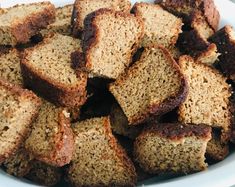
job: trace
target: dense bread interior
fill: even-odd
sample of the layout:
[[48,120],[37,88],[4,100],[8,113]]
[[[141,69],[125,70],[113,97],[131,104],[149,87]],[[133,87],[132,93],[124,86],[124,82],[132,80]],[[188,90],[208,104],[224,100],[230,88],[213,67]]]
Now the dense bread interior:
[[61,34],[56,34],[53,36],[51,36],[45,39],[43,43],[38,45],[33,49],[26,52],[25,58],[23,63],[30,67],[33,72],[35,72],[42,77],[44,77],[44,79],[53,81],[56,85],[76,86],[80,83],[75,71],[71,66],[71,60],[70,56],[72,52],[80,49],[80,41],[77,39],[73,39],[72,37],[60,35]]
[[20,56],[17,50],[10,50],[8,53],[0,55],[0,77],[3,79],[7,80],[12,83],[21,85],[23,84],[22,75],[21,77],[20,62]]
[[104,12],[100,11],[97,16],[93,19],[92,23],[95,24],[97,29],[94,38],[96,40],[88,50],[86,53],[88,66],[92,66],[89,68],[93,74],[104,77],[115,79],[123,72],[125,68],[130,65],[132,56],[135,51],[135,46],[139,44],[143,29],[142,24],[139,19],[130,14],[124,14],[112,11],[108,11],[104,10]]

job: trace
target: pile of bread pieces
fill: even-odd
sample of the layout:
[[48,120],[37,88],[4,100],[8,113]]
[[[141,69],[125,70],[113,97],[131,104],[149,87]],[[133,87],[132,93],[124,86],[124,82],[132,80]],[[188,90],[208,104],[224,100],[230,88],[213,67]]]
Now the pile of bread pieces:
[[130,0],[76,0],[73,4],[57,8],[50,2],[45,2],[17,5],[13,7],[0,9],[0,165],[7,173],[19,177],[23,177],[41,185],[52,186],[62,183],[78,186],[136,186],[137,182],[161,174],[189,174],[207,169],[208,165],[225,159],[229,152],[229,148],[235,141],[235,127],[233,118],[234,108],[233,86],[235,82],[235,33],[232,26],[227,25],[219,30],[220,16],[213,0],[157,0],[153,3],[138,2],[132,6]]

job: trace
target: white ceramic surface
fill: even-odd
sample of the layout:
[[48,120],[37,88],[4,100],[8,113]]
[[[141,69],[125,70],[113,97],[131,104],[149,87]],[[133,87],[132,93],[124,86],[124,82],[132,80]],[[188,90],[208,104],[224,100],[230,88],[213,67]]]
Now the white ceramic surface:
[[[231,186],[235,184],[235,151],[231,151],[233,152],[223,161],[217,164],[210,166],[208,170],[198,173],[186,176],[181,177],[177,177],[171,178],[170,176],[166,176],[156,177],[150,180],[145,181],[137,186],[165,187],[227,187]],[[234,4],[228,0],[215,0],[216,5],[220,12],[221,16],[221,23],[220,27],[224,26],[225,24],[229,24],[235,26],[235,18],[234,20],[235,12],[235,4]],[[32,184],[28,181],[19,179],[11,176],[0,170],[0,187],[40,187]],[[0,0],[0,7],[8,7],[20,3],[25,3],[43,1],[41,0]],[[59,7],[66,4],[73,3],[73,0],[50,0]],[[147,2],[153,2],[153,0],[141,0]],[[138,1],[132,0],[133,4]]]

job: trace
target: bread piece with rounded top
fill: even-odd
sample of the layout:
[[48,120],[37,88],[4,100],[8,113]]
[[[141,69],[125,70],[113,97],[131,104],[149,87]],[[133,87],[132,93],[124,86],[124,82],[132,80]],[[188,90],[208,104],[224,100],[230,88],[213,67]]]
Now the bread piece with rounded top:
[[227,25],[221,29],[214,34],[214,35],[209,38],[209,42],[210,41],[216,44],[218,48],[218,52],[222,54],[220,56],[219,59],[219,64],[224,74],[234,81],[235,81],[235,38],[235,31],[234,31],[232,26],[228,25]]
[[132,66],[124,73],[113,83],[111,83],[109,89],[116,99],[127,117],[130,125],[134,125],[142,123],[146,121],[152,116],[161,115],[170,111],[175,108],[184,101],[187,95],[187,82],[180,69],[169,53],[166,49],[160,46],[150,46],[145,48],[139,61]]
[[73,29],[72,27],[73,36],[77,37],[80,36],[84,28],[84,21],[87,15],[88,15],[93,12],[99,10],[97,9],[106,8],[111,9],[116,11],[129,12],[131,7],[131,2],[128,0],[76,0],[74,4],[72,18],[72,20],[71,21]]
[[98,11],[94,12],[87,16],[84,22],[85,26],[84,31],[83,43],[82,44],[85,57],[86,66],[89,72],[95,77],[102,77],[111,79],[115,79],[129,66],[132,61],[132,57],[136,51],[140,43],[143,36],[143,23],[140,19],[129,13],[117,12],[113,10],[105,9],[99,9]]
[[179,115],[179,121],[185,123],[202,124],[206,124],[216,128],[220,128],[222,132],[221,139],[222,142],[226,142],[230,138],[232,117],[231,110],[230,102],[229,98],[231,97],[231,90],[230,85],[226,83],[226,78],[221,75],[218,71],[211,67],[201,63],[193,61],[195,60],[189,56],[182,56],[179,60],[179,64],[182,71],[186,77],[188,81],[189,85],[189,93],[185,102],[182,103],[179,107],[178,113]]
[[0,130],[0,163],[4,162],[6,159],[15,154],[20,147],[23,142],[27,137],[31,130],[31,124],[38,112],[41,102],[39,98],[35,94],[30,91],[21,88],[17,86],[4,81],[0,79],[0,125],[1,123]]
[[16,6],[4,9],[0,9],[0,44],[3,45],[10,45],[14,46],[19,43],[25,43],[29,42],[31,37],[36,34],[42,29],[48,27],[46,26],[55,21],[55,9],[54,5],[49,2],[39,2],[41,3],[36,3],[16,5]]
[[47,101],[44,101],[41,108],[39,112],[39,116],[33,124],[32,127],[32,131],[25,143],[25,147],[28,152],[33,155],[36,159],[46,163],[50,165],[59,167],[67,164],[71,161],[74,148],[74,139],[72,130],[70,127],[70,115],[65,108],[55,106]]
[[143,47],[147,46],[151,44],[155,44],[162,45],[167,48],[174,45],[178,38],[180,32],[181,34],[181,28],[183,24],[181,19],[168,12],[161,7],[161,6],[148,3],[136,3],[132,9],[132,12],[137,16],[141,17],[143,21],[144,25],[144,36],[142,40],[142,45]]
[[81,50],[80,45],[80,40],[71,37],[58,34],[52,34],[47,37],[38,45],[32,48],[25,50],[23,58],[21,62],[21,66],[22,74],[25,86],[31,89],[37,93],[41,96],[55,104],[71,108],[75,107],[79,107],[85,103],[86,99],[86,95],[87,73],[77,70],[77,73],[72,67],[71,58],[70,54],[76,50]]
[[147,129],[143,131],[139,137],[135,140],[134,147],[134,158],[145,171],[153,174],[164,173],[182,173],[187,174],[204,170],[207,168],[207,164],[205,162],[205,154],[208,141],[211,139],[211,128],[205,125],[198,125],[168,124],[155,124]]
[[76,150],[71,163],[68,169],[67,177],[73,186],[136,186],[136,173],[133,164],[123,149],[112,134],[109,118],[107,117],[103,117],[101,118],[94,118],[87,120],[74,124],[74,130],[76,146]]
[[7,80],[12,83],[15,84],[22,86],[23,86],[23,79],[21,74],[20,63],[20,53],[15,49],[10,49],[8,52],[0,54],[0,78]]

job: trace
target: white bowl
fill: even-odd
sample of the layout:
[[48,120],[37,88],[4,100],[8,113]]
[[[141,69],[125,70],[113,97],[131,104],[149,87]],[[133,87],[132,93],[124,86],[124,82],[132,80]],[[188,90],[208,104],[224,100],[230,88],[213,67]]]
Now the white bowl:
[[[231,151],[233,152],[223,161],[217,164],[210,166],[208,170],[187,176],[171,178],[169,176],[165,176],[155,177],[149,180],[143,182],[138,185],[141,186],[164,187],[223,187],[227,187],[231,186],[235,184],[235,151]],[[227,24],[233,25],[235,29],[235,20],[233,16],[235,15],[235,4],[228,0],[215,0],[216,5],[220,12],[221,16],[221,22],[220,27],[221,27]],[[26,180],[16,178],[5,173],[4,171],[0,170],[0,187],[40,187],[37,185],[35,185]],[[0,7],[7,7],[12,6],[19,3],[23,3],[38,2],[43,0],[0,0]],[[74,3],[72,0],[51,0],[51,2],[58,6]],[[141,0],[147,2],[153,2],[153,0]],[[132,0],[132,4],[138,1]]]

